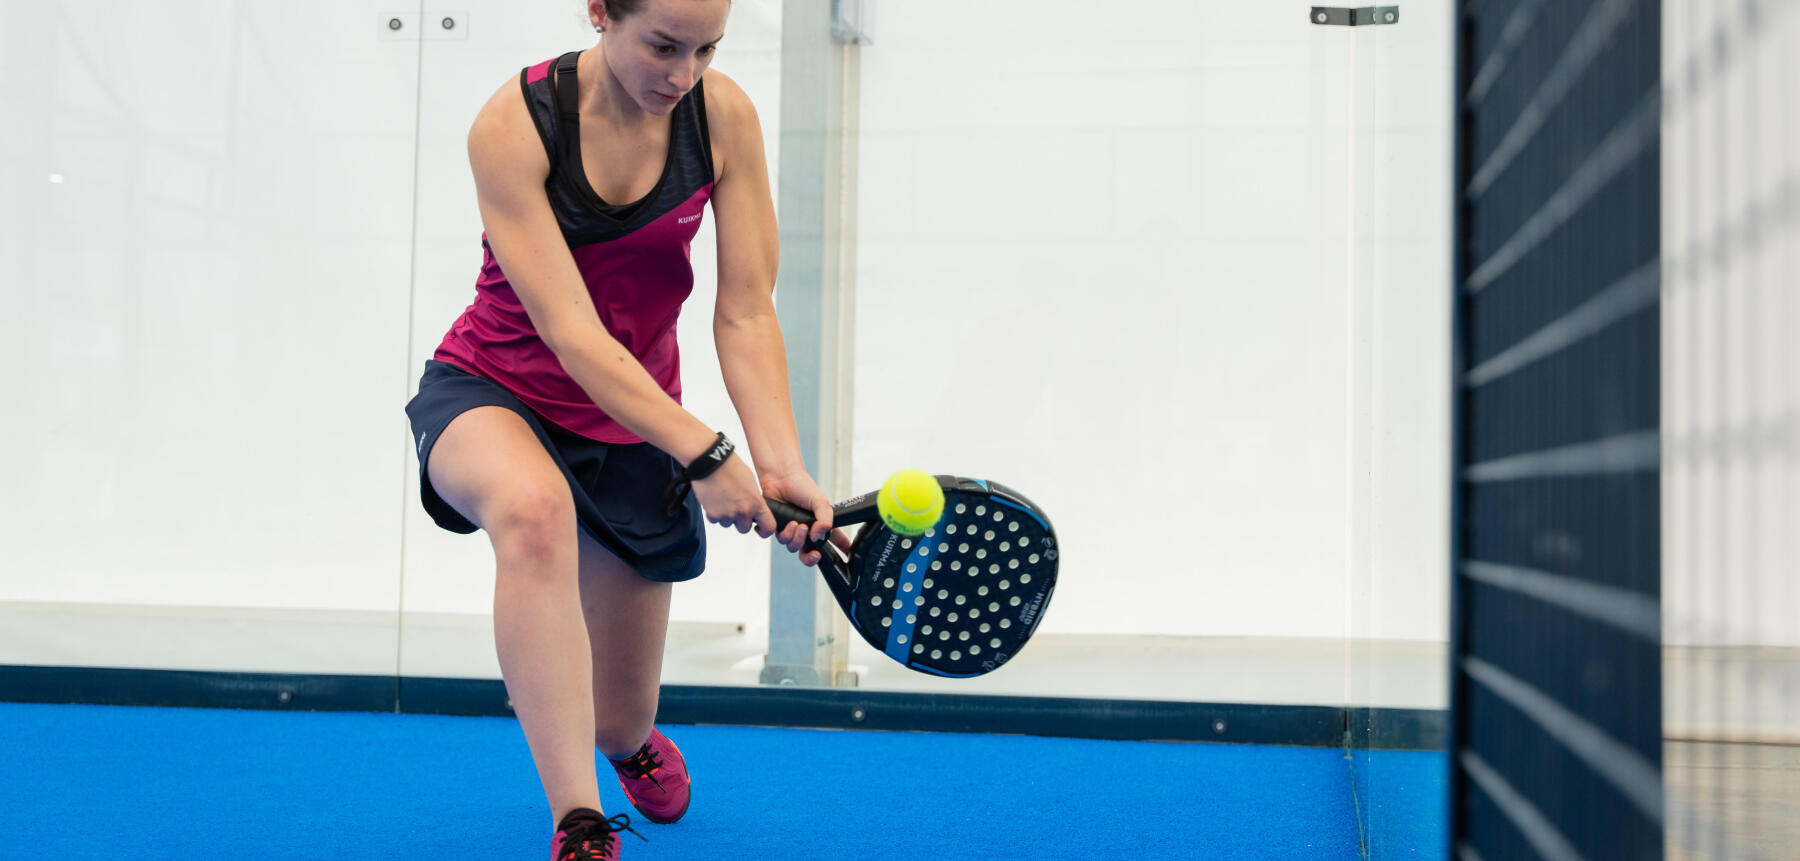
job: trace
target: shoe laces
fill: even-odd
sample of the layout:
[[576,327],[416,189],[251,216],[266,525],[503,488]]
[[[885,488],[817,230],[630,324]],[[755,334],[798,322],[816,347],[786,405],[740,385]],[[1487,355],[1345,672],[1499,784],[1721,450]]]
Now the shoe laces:
[[562,850],[554,861],[584,861],[588,859],[600,859],[608,861],[615,858],[611,835],[623,831],[627,831],[647,842],[645,837],[630,827],[628,815],[619,814],[610,818],[580,818],[566,830]]
[[648,778],[660,790],[664,789],[654,775],[663,765],[648,740],[636,753],[624,760],[618,762],[618,768],[628,778]]

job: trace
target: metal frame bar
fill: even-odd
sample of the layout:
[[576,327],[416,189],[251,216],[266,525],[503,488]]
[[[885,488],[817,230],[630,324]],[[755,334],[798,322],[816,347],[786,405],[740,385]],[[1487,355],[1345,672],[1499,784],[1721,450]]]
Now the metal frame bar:
[[[787,346],[791,395],[802,452],[808,468],[823,490],[837,500],[851,495],[850,475],[854,305],[858,44],[836,38],[838,7],[832,0],[791,0],[783,5],[782,102],[779,190],[782,271],[775,299]],[[856,678],[848,669],[848,626],[817,572],[786,553],[771,553],[768,648],[760,682],[777,685],[855,685]]]

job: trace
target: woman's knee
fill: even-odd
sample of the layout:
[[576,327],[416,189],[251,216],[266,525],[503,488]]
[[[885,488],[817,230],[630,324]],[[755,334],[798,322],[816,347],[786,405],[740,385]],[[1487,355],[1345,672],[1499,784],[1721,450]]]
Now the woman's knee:
[[536,562],[567,558],[572,562],[577,548],[577,529],[571,492],[559,481],[531,480],[517,482],[498,492],[481,506],[481,526],[487,532],[501,561]]

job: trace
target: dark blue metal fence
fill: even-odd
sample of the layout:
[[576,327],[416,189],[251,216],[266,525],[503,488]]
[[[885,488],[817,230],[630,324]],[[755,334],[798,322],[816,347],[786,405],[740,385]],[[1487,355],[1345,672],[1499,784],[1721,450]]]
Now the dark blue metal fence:
[[1452,851],[1457,858],[1660,858],[1662,854],[1659,419],[1659,158],[1661,11],[1657,0],[1474,0],[1464,3],[1458,31],[1456,472],[1452,646]]

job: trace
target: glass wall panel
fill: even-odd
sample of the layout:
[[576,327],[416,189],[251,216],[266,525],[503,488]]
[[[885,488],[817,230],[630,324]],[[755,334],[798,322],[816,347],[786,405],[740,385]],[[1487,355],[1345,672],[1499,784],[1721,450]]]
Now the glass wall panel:
[[1793,119],[1800,114],[1799,72],[1791,45],[1800,34],[1800,9],[1664,0],[1662,9],[1661,178],[1662,517],[1663,757],[1667,856],[1675,859],[1791,857],[1800,838],[1800,625],[1795,624],[1800,533],[1794,532],[1796,479],[1800,479],[1800,354],[1792,347],[1800,316],[1793,274],[1800,263],[1800,133]]
[[1132,14],[1046,15],[1038,3],[885,4],[861,59],[853,485],[871,489],[900,467],[992,479],[1020,490],[1049,512],[1062,544],[1061,580],[1035,640],[1005,668],[972,681],[909,674],[860,641],[851,642],[850,662],[870,688],[1245,703],[1341,704],[1345,694],[1348,397],[1346,390],[1350,99],[1343,83],[1355,47],[1280,5],[1185,1],[1136,4]]
[[1451,310],[1454,289],[1451,270],[1452,67],[1454,9],[1450,3],[1397,6],[1397,20],[1352,28],[1356,51],[1345,90],[1353,95],[1357,119],[1349,172],[1353,201],[1351,398],[1357,413],[1350,424],[1353,539],[1350,564],[1352,660],[1348,666],[1351,768],[1365,850],[1371,858],[1442,857],[1447,843],[1441,828],[1447,766],[1443,751],[1447,684],[1449,550]]
[[0,254],[8,263],[1,289],[12,332],[0,345],[8,420],[0,424],[0,540],[8,549],[0,571],[0,663],[390,675],[394,672],[403,451],[398,416],[406,323],[419,43],[389,29],[386,7],[361,0],[329,0],[304,7],[206,2],[119,4],[69,1],[0,5],[0,112],[10,118],[0,142]]

